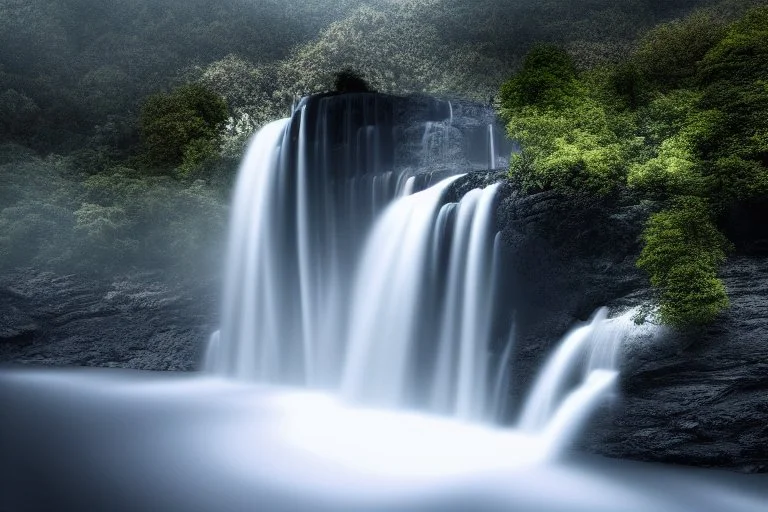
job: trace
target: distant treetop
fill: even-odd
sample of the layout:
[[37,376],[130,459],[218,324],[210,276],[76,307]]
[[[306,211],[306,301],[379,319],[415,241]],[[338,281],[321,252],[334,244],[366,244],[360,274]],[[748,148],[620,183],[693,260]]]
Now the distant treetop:
[[353,70],[349,69],[345,69],[335,74],[334,87],[336,92],[346,93],[375,92],[368,84],[360,74]]

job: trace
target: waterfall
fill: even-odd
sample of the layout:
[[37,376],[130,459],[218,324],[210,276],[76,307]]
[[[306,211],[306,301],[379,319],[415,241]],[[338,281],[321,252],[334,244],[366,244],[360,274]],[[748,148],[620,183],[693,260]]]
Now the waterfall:
[[[280,176],[277,172],[281,155],[280,140],[287,126],[287,119],[271,123],[260,130],[247,149],[235,189],[234,203],[230,220],[230,232],[225,269],[221,331],[216,337],[217,352],[211,355],[212,361],[209,365],[219,372],[248,377],[256,376],[270,381],[280,369],[280,362],[274,358],[279,340],[274,329],[274,312],[269,310],[282,292],[267,281],[273,274],[280,273],[272,244],[277,241],[275,236],[282,227],[272,214],[281,198],[279,187]],[[246,343],[245,340],[262,340],[261,343]]]
[[343,390],[352,398],[364,397],[373,402],[393,406],[400,405],[407,387],[409,356],[416,339],[423,265],[427,259],[429,239],[423,236],[431,229],[442,193],[455,178],[450,178],[425,191],[403,197],[389,208],[375,228],[367,244],[356,279],[354,299],[350,313],[351,324],[349,342],[349,352],[343,380]]
[[588,323],[569,332],[545,365],[529,394],[521,416],[520,428],[529,431],[538,431],[553,422],[563,421],[556,418],[564,407],[566,399],[560,404],[566,384],[580,364],[584,370],[582,390],[599,390],[599,394],[606,394],[617,375],[619,347],[635,327],[631,317],[636,313],[632,309],[619,317],[608,319],[608,308],[599,308]]
[[537,430],[543,427],[550,418],[554,410],[558,399],[568,377],[583,355],[583,348],[598,325],[602,325],[608,310],[604,308],[599,310],[588,324],[577,328],[573,330],[565,336],[563,341],[545,365],[528,398],[522,414],[521,427],[527,430]]
[[594,370],[589,375],[584,383],[577,389],[568,395],[544,429],[543,435],[546,445],[547,457],[553,457],[559,454],[578,432],[579,428],[597,405],[604,394],[613,386],[618,375],[617,371],[603,370]]
[[488,125],[489,150],[489,156],[490,164],[489,169],[496,169],[496,152],[494,134],[494,126],[492,123]]
[[[466,421],[481,422],[505,417],[510,376],[515,364],[514,308],[501,299],[510,285],[505,279],[504,243],[495,222],[500,183],[491,183],[458,193],[462,177],[452,168],[434,168],[430,153],[434,141],[442,159],[447,153],[447,139],[461,135],[450,101],[446,120],[433,120],[437,108],[426,109],[425,121],[402,115],[396,99],[372,93],[301,99],[290,118],[266,125],[251,141],[240,169],[232,207],[224,284],[221,329],[212,336],[205,359],[206,370],[233,378],[330,390],[350,403],[397,409],[417,409]],[[591,410],[610,392],[617,375],[619,344],[626,335],[626,322],[608,319],[605,308],[566,335],[541,372],[522,407],[519,423],[520,432],[540,433],[555,453],[574,435]],[[493,122],[487,130],[491,169],[497,164]],[[461,160],[471,162],[471,150]],[[574,378],[582,362],[580,380]]]
[[[356,278],[348,344],[349,350],[342,388],[345,395],[353,400],[391,406],[403,406],[418,403],[422,409],[450,413],[465,419],[481,419],[490,406],[486,390],[489,378],[486,360],[490,342],[490,328],[495,310],[491,300],[495,284],[493,257],[493,207],[498,185],[473,190],[458,203],[440,204],[445,191],[458,177],[451,177],[424,191],[399,199],[388,208],[376,225],[367,243]],[[432,283],[441,276],[434,273],[441,260],[447,258],[449,268],[445,296]],[[425,340],[439,340],[430,352],[436,363],[420,364],[419,351],[424,350]],[[431,396],[420,396],[420,390],[431,384]]]

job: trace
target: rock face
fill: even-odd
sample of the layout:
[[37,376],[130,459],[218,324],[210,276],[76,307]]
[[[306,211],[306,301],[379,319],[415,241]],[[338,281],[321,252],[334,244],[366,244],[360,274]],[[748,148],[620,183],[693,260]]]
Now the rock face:
[[768,472],[768,299],[768,258],[736,256],[730,258],[721,273],[731,299],[731,307],[718,322],[699,333],[668,333],[655,347],[629,346],[623,371],[623,398],[612,415],[595,426],[584,444],[589,450],[607,455],[695,465],[728,467],[746,471]]
[[191,370],[197,366],[206,337],[214,330],[218,288],[212,281],[171,283],[163,279],[161,273],[135,273],[108,279],[78,275],[65,275],[22,269],[0,276],[0,361],[16,364],[100,366],[156,370]]
[[[717,322],[702,331],[685,333],[666,330],[653,339],[636,340],[625,347],[621,372],[621,399],[600,411],[585,432],[581,448],[606,456],[694,465],[724,467],[745,471],[768,471],[768,256],[733,254],[720,273],[729,292],[731,307]],[[552,192],[523,196],[506,184],[501,190],[497,218],[506,252],[504,260],[514,276],[509,294],[518,309],[517,355],[513,364],[513,403],[520,404],[520,394],[526,392],[536,372],[559,338],[575,322],[587,319],[595,309],[603,305],[617,311],[647,303],[651,297],[646,276],[635,267],[644,222],[657,206],[626,196],[605,199],[567,198]],[[458,191],[482,184],[495,177],[481,174],[469,176],[456,185]]]

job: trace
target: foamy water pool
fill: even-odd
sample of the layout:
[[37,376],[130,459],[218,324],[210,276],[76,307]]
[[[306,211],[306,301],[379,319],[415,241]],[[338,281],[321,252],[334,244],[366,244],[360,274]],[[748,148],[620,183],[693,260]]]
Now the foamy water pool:
[[554,461],[542,456],[541,437],[416,413],[347,407],[332,395],[243,384],[201,376],[110,370],[9,370],[0,371],[0,450],[0,510],[161,510],[166,511],[313,510],[365,510],[666,511],[766,511],[768,504],[768,477],[583,457]]

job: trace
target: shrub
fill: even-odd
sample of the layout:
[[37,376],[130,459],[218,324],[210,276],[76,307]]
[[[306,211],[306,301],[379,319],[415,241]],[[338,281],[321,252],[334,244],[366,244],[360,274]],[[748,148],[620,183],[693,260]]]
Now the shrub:
[[659,299],[659,316],[663,322],[676,326],[701,325],[715,318],[728,304],[725,288],[717,278],[717,268],[724,260],[729,241],[716,228],[717,217],[743,202],[764,201],[768,194],[768,7],[753,8],[730,25],[710,12],[697,12],[685,19],[669,22],[646,34],[635,53],[626,60],[595,69],[575,72],[565,52],[549,47],[536,47],[530,52],[521,71],[502,86],[500,112],[507,123],[508,135],[520,143],[522,151],[511,159],[510,175],[526,191],[554,188],[566,193],[581,192],[605,193],[628,186],[641,198],[668,202],[669,208],[651,217],[642,239],[646,242],[637,264],[648,272]]
[[650,281],[658,293],[660,319],[663,323],[675,326],[702,325],[710,322],[723,310],[728,307],[728,299],[724,285],[717,277],[718,266],[725,261],[726,251],[730,245],[726,239],[715,227],[710,210],[705,200],[697,197],[684,196],[676,199],[669,208],[651,216],[642,237],[645,245],[636,264],[650,274]]
[[699,83],[703,90],[701,107],[721,112],[720,122],[702,140],[700,144],[702,155],[707,164],[706,169],[713,186],[713,192],[722,203],[748,199],[768,194],[768,6],[751,10],[742,18],[729,26],[725,36],[704,57],[700,66]]

